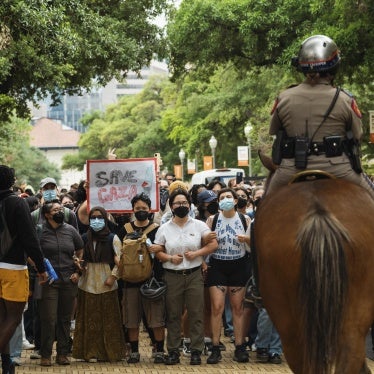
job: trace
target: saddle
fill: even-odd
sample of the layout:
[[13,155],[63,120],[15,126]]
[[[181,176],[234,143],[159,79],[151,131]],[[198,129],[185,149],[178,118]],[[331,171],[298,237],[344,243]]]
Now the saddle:
[[288,184],[289,185],[294,183],[305,182],[314,181],[320,179],[336,179],[336,176],[328,172],[320,170],[305,170],[294,174],[294,175],[290,180]]

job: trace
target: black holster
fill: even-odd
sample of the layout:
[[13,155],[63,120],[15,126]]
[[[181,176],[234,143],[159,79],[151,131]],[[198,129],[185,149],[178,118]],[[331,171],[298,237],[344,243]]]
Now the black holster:
[[352,169],[357,173],[359,174],[363,172],[363,170],[361,164],[361,155],[359,142],[355,139],[354,140],[353,135],[351,131],[350,130],[347,134],[347,139],[343,141],[343,146],[344,152],[348,157],[350,161]]
[[274,140],[272,147],[272,160],[274,164],[279,165],[281,164],[282,158],[282,145],[284,142],[285,137],[286,139],[286,133],[284,129],[282,129],[277,132],[276,138]]

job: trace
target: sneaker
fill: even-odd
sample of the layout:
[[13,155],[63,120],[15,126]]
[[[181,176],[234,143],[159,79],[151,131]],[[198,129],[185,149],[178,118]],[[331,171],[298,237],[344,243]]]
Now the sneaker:
[[267,348],[257,348],[256,354],[256,358],[258,362],[260,362],[264,363],[268,362],[269,358],[269,353]]
[[22,343],[22,349],[26,350],[30,350],[35,348],[35,345],[30,343],[26,338]]
[[161,364],[165,362],[164,352],[156,352],[154,356],[154,363],[157,364]]
[[236,346],[236,348],[234,354],[233,360],[238,362],[240,363],[244,363],[249,361],[249,355],[244,346]]
[[167,365],[175,365],[179,363],[180,363],[179,352],[177,351],[170,351],[168,356],[165,357],[164,363]]
[[256,347],[255,343],[253,343],[250,348],[250,349],[252,352],[256,352],[257,351],[257,347]]
[[40,351],[38,350],[34,350],[34,352],[30,354],[30,359],[39,359],[41,358]]
[[269,357],[268,361],[273,364],[281,364],[282,362],[282,360],[279,354],[275,353],[271,353],[269,356]]
[[191,356],[191,350],[190,345],[191,347],[191,342],[189,341],[184,340],[183,353],[184,356],[189,357]]
[[191,353],[190,365],[200,365],[201,363],[201,353],[199,351],[195,350],[194,349]]
[[140,353],[138,352],[132,352],[131,351],[130,356],[127,360],[127,363],[139,363],[140,359]]
[[207,359],[207,364],[216,364],[220,362],[222,358],[220,348],[219,350],[219,346],[213,346],[212,349],[212,351],[210,355]]

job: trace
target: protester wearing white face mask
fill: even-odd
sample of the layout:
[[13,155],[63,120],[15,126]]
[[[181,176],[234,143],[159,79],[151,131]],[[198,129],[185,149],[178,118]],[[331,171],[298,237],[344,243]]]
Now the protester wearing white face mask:
[[235,348],[234,360],[238,362],[248,362],[248,355],[243,344],[243,311],[242,304],[245,293],[245,287],[250,271],[250,265],[248,256],[250,240],[250,218],[242,216],[242,218],[236,210],[236,206],[238,201],[238,197],[235,191],[229,188],[223,188],[218,193],[219,207],[221,211],[217,217],[213,216],[209,217],[206,223],[216,233],[218,244],[218,248],[210,257],[207,283],[209,287],[211,300],[211,308],[212,340],[213,346],[211,355],[207,359],[207,364],[216,364],[222,359],[219,344],[221,326],[226,294],[228,294],[232,311],[235,340],[236,350]]
[[[40,185],[40,190],[42,194],[43,198],[43,203],[48,202],[57,201],[59,198],[58,194],[57,183],[55,179],[50,177],[45,177],[47,178],[42,179]],[[69,224],[75,228],[78,229],[77,219],[75,213],[71,210],[64,206],[64,222]],[[45,219],[41,213],[40,207],[31,213],[32,219],[35,225],[41,224],[45,223]]]

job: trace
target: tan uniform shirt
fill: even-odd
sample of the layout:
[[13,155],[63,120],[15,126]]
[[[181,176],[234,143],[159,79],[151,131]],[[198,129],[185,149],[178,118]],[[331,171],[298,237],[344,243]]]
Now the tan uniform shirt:
[[[351,129],[355,139],[360,140],[363,133],[362,128],[361,115],[353,97],[341,90],[333,108],[324,123],[320,126],[337,90],[328,81],[321,79],[319,83],[314,85],[304,82],[297,86],[287,89],[279,95],[273,110],[269,131],[270,135],[276,135],[282,125],[289,137],[300,136],[306,136],[314,142],[322,142],[325,136],[346,136],[347,129]],[[337,157],[327,157],[323,154],[309,156],[307,169],[314,169],[326,171],[339,178],[343,178],[362,186],[374,196],[373,191],[364,178],[352,170],[348,157],[344,154]],[[279,167],[272,178],[268,188],[268,193],[288,183],[295,173],[301,171],[295,168],[295,159],[283,159]]]
[[297,86],[286,90],[279,95],[278,99],[278,103],[272,117],[270,127],[270,134],[275,135],[280,128],[282,123],[289,137],[300,136],[308,136],[311,140],[314,133],[313,141],[322,142],[325,136],[346,136],[346,128],[351,128],[355,138],[359,140],[362,135],[362,125],[360,117],[356,114],[352,108],[354,104],[354,99],[345,92],[341,91],[335,104],[329,116],[316,133],[315,133],[332,101],[336,92],[336,88],[331,86],[327,81],[320,81],[322,82],[313,86],[304,82]]

